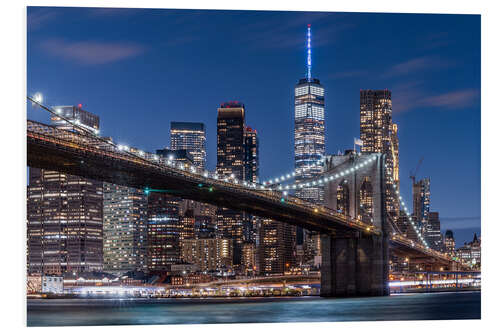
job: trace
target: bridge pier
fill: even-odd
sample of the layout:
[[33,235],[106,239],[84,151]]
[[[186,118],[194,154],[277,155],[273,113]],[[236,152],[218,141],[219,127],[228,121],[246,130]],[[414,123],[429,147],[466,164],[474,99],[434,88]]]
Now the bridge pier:
[[321,235],[322,260],[321,273],[321,296],[326,297],[382,296],[389,295],[388,276],[388,244],[384,237],[376,236],[363,235],[351,237],[340,237],[328,235]]

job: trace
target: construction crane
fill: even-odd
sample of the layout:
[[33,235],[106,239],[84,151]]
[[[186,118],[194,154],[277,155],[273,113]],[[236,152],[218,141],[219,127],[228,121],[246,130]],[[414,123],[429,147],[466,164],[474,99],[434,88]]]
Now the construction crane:
[[410,176],[408,177],[412,180],[412,184],[415,185],[416,176],[419,169],[423,161],[424,157],[421,157],[416,166],[415,171],[410,171]]

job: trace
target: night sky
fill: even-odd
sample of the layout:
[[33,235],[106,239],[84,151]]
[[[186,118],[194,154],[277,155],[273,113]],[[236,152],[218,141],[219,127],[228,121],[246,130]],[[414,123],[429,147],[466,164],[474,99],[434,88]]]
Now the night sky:
[[[424,158],[416,178],[431,177],[431,210],[440,212],[442,229],[452,228],[458,245],[472,240],[472,233],[480,230],[480,15],[454,15],[239,11],[218,11],[28,7],[27,93],[42,92],[48,105],[75,105],[82,102],[84,109],[100,116],[102,135],[112,137],[116,142],[152,151],[169,145],[170,121],[192,121],[205,123],[207,131],[207,156],[209,169],[214,169],[216,161],[216,119],[218,106],[224,101],[237,100],[245,104],[247,125],[257,129],[260,142],[260,178],[264,179],[293,170],[293,89],[298,80],[305,76],[305,39],[307,23],[312,25],[312,73],[325,87],[327,151],[330,155],[353,147],[353,137],[359,137],[359,89],[388,89],[392,91],[393,121],[399,125],[401,190],[407,203],[411,205],[411,183],[408,173]],[[28,118],[48,123],[48,116],[28,105]]]

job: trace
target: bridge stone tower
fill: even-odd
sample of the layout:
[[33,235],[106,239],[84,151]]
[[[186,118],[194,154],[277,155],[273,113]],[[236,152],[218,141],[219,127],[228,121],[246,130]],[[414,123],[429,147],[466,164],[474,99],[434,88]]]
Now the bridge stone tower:
[[339,231],[332,234],[322,234],[321,239],[322,262],[321,273],[321,296],[328,297],[373,296],[389,295],[388,276],[388,239],[389,235],[384,201],[384,155],[379,153],[361,155],[350,152],[340,156],[327,156],[324,169],[327,174],[337,174],[376,155],[376,160],[365,167],[331,181],[325,185],[325,205],[329,208],[342,213],[351,218],[359,219],[366,223],[370,223],[382,233],[379,235],[357,231]]

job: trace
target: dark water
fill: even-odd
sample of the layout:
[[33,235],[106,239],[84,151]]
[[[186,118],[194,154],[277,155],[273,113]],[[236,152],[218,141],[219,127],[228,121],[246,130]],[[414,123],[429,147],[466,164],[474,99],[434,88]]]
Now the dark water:
[[387,297],[336,299],[327,299],[316,297],[288,298],[191,299],[125,300],[28,300],[27,326],[107,325],[177,324],[232,323],[311,322],[344,321],[389,320],[475,319],[480,319],[480,292],[465,292],[455,293],[440,293],[391,295]]

